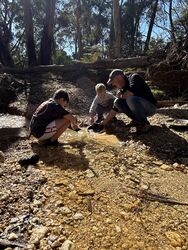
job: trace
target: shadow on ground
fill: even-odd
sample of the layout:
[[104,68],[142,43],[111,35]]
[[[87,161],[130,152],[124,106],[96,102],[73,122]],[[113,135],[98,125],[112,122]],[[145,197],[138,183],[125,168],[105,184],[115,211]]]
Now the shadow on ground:
[[153,126],[152,126],[151,130],[147,133],[146,134],[138,135],[134,133],[130,133],[130,128],[129,128],[125,126],[120,126],[120,127],[106,131],[109,133],[111,133],[115,134],[120,141],[126,141],[131,139],[136,142],[140,141],[146,145],[148,147],[151,154],[156,156],[159,159],[166,161],[173,162],[177,162],[185,164],[187,164],[188,156],[188,142],[182,137],[181,137],[168,128],[167,127]]
[[85,143],[81,142],[76,143],[75,141],[74,143],[64,144],[61,145],[63,146],[53,147],[46,147],[41,145],[37,143],[32,143],[32,148],[33,152],[39,155],[41,161],[43,161],[45,165],[51,166],[58,167],[64,170],[67,169],[81,170],[85,170],[89,168],[89,163],[85,156],[84,152],[83,154],[83,149],[85,145]]
[[177,119],[188,119],[188,109],[178,109],[175,108],[171,109],[158,109],[157,112],[159,114],[164,115],[170,118]]

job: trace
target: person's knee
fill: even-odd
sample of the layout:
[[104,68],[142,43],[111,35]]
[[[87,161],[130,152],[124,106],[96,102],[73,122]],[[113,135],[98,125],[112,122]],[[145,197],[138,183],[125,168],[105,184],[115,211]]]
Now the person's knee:
[[122,106],[123,104],[123,99],[119,98],[116,98],[114,101],[114,106],[117,108]]
[[137,96],[129,96],[129,98],[128,96],[126,100],[128,105],[131,104],[129,105],[133,104],[138,103],[139,100]]

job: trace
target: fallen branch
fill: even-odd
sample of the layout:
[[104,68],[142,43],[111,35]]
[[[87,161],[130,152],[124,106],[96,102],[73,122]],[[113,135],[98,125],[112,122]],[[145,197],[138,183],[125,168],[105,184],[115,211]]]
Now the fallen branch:
[[140,57],[126,58],[121,58],[113,60],[99,60],[95,62],[91,63],[86,63],[78,62],[68,65],[41,65],[33,67],[25,68],[24,69],[7,67],[0,67],[0,72],[3,72],[15,74],[34,73],[41,73],[48,72],[50,71],[55,73],[56,72],[66,73],[78,71],[86,69],[109,69],[118,68],[139,67],[145,67],[151,65],[152,62],[150,62],[148,57],[144,56]]
[[137,194],[137,197],[150,201],[154,201],[154,202],[158,201],[158,202],[167,204],[176,205],[181,205],[188,206],[188,203],[186,203],[172,199],[168,197],[165,197],[160,195],[147,192],[145,192],[143,193]]
[[167,107],[174,106],[176,104],[182,105],[187,104],[188,104],[188,101],[177,101],[169,100],[166,100],[162,101],[158,101],[157,107],[159,108],[163,107]]
[[9,246],[20,247],[26,249],[27,249],[27,245],[25,244],[20,243],[15,241],[11,241],[4,239],[0,239],[0,246],[9,247]]

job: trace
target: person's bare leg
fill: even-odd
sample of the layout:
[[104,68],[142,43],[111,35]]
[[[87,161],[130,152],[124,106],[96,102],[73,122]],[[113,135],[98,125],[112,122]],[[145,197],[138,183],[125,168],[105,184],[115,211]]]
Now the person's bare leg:
[[65,130],[70,126],[71,122],[68,120],[64,118],[62,119],[55,120],[57,131],[52,137],[51,140],[52,142],[58,139]]

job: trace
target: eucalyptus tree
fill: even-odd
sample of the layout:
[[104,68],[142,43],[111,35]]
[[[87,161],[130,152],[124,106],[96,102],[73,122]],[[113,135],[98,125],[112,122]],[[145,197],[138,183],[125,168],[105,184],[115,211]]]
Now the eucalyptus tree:
[[0,0],[0,44],[0,60],[3,65],[8,66],[13,66],[14,64],[10,49],[11,45],[10,44],[13,38],[12,33],[12,29],[13,23],[15,16],[15,6],[16,4],[14,0],[11,1],[7,0]]
[[130,56],[135,55],[140,52],[142,51],[142,37],[143,35],[140,30],[140,25],[142,21],[142,18],[146,10],[151,3],[151,0],[142,1],[142,0],[139,1],[135,0],[130,0],[123,2],[121,9],[121,16],[122,36],[122,52],[124,56]]
[[144,47],[144,52],[148,52],[147,51],[149,47],[151,37],[152,31],[154,25],[155,19],[157,13],[157,9],[159,0],[153,0],[155,1],[151,1],[151,15],[149,23],[149,27],[148,29],[147,36]]
[[41,41],[40,48],[40,55],[39,60],[40,64],[45,64],[45,65],[53,63],[52,62],[52,57],[54,38],[53,34],[54,24],[55,10],[56,4],[56,0],[50,0],[46,1],[46,10],[44,24]]
[[22,0],[23,7],[24,11],[24,22],[25,30],[26,44],[27,50],[28,64],[29,66],[33,66],[37,64],[36,52],[35,47],[34,35],[33,26],[33,17],[31,1],[29,0]]
[[114,31],[114,41],[115,39],[114,46],[114,57],[116,58],[120,57],[121,49],[121,23],[120,19],[121,19],[120,15],[120,11],[119,0],[113,0],[113,15]]

